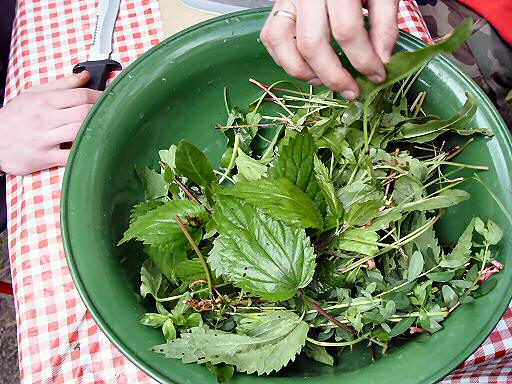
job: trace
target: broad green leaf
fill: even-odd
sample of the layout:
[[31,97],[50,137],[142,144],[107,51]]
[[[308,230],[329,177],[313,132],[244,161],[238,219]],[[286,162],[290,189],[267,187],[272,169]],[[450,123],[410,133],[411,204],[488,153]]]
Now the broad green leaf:
[[315,176],[318,184],[327,203],[328,209],[328,215],[334,222],[336,226],[339,220],[342,216],[344,212],[343,206],[338,198],[327,169],[317,156],[315,154],[314,159],[314,166]]
[[168,320],[167,316],[156,313],[145,313],[140,317],[139,322],[144,325],[149,326],[156,328],[160,327]]
[[[431,120],[423,124],[407,123],[403,124],[397,137],[397,139],[418,143],[423,143],[432,141],[444,132],[451,131],[456,131],[461,128],[466,124],[469,123],[476,113],[477,105],[476,99],[471,94],[466,93],[467,100],[461,110],[451,117],[444,120]],[[474,131],[474,133],[479,133],[479,131]]]
[[205,187],[209,186],[215,179],[215,175],[211,163],[201,151],[193,145],[182,139],[177,146],[175,157],[176,171],[180,176],[184,176],[186,177],[198,185]]
[[199,259],[195,259],[183,261],[176,265],[175,270],[176,275],[181,281],[189,283],[201,279],[206,280],[205,271]]
[[147,167],[135,167],[136,171],[143,184],[144,192],[146,200],[150,200],[166,196],[168,192],[168,185],[165,181],[163,175]]
[[365,77],[360,77],[356,79],[360,89],[361,100],[366,100],[379,91],[388,87],[412,74],[423,67],[426,63],[441,53],[450,53],[457,49],[470,35],[472,31],[472,21],[468,17],[464,22],[459,25],[447,39],[437,44],[428,46],[418,50],[409,52],[400,52],[393,55],[389,63],[385,64],[385,68],[387,73],[387,79],[383,83],[377,84],[373,83]]
[[350,228],[343,233],[338,239],[334,241],[332,247],[336,249],[340,249],[351,252],[371,256],[377,253],[379,249],[376,243],[379,241],[380,236],[376,232],[361,228]]
[[410,282],[414,281],[421,274],[423,270],[424,264],[424,260],[423,256],[420,251],[415,251],[412,255],[410,259],[408,268],[407,273],[407,280]]
[[458,204],[470,198],[471,196],[469,193],[463,190],[455,189],[449,189],[442,192],[435,196],[431,197],[424,198],[413,202],[404,204],[402,207],[402,212],[423,211],[429,211],[438,209],[445,208]]
[[447,282],[452,280],[454,276],[454,272],[452,271],[446,271],[444,272],[435,272],[429,273],[426,275],[428,279],[438,282]]
[[499,226],[494,222],[492,220],[488,220],[487,227],[480,218],[476,217],[475,220],[475,230],[483,236],[489,245],[494,245],[498,244],[501,240],[503,236],[503,232]]
[[474,232],[475,219],[473,218],[463,233],[460,237],[452,252],[445,256],[440,265],[443,267],[454,268],[462,267],[461,266],[468,261],[471,254],[472,240],[473,230]]
[[154,347],[154,351],[162,353],[167,357],[180,359],[185,363],[195,362],[216,364],[223,363],[234,365],[239,372],[266,374],[279,370],[295,359],[296,355],[300,352],[305,343],[309,327],[297,314],[289,311],[275,311],[268,315],[259,316],[259,320],[255,321],[253,325],[244,325],[245,334],[236,334],[199,327],[192,328],[189,333],[182,333],[180,338],[159,346]]
[[320,229],[323,225],[323,221],[320,213],[318,209],[308,196],[293,184],[289,179],[285,178],[272,179],[268,178],[264,178],[250,182],[241,182],[236,184],[231,188],[217,189],[216,193],[220,195],[238,197],[262,209],[270,215],[285,222],[305,228],[311,227]]
[[307,357],[316,361],[330,366],[334,366],[334,358],[326,351],[325,347],[319,346],[308,342],[304,348],[304,352]]
[[346,211],[350,210],[350,208],[356,204],[364,203],[370,200],[375,200],[382,199],[383,195],[382,193],[378,191],[372,186],[368,184],[363,180],[359,179],[337,190],[336,193],[343,206]]
[[347,212],[345,212],[344,219],[346,225],[350,227],[351,226],[359,226],[364,225],[372,222],[376,218],[380,216],[380,209],[383,205],[383,201],[380,199],[373,199],[365,202],[353,204]]
[[312,279],[315,268],[315,255],[309,239],[303,229],[286,225],[282,222],[272,218],[253,206],[239,199],[227,196],[219,196],[213,217],[216,223],[220,236],[215,239],[213,248],[210,252],[208,260],[211,268],[237,286],[268,300],[285,300],[294,296],[298,288],[304,288]]
[[160,160],[165,163],[170,167],[173,172],[175,172],[176,168],[175,160],[176,156],[176,149],[177,149],[176,145],[172,144],[168,150],[160,150],[159,153]]
[[313,158],[316,153],[317,149],[311,134],[304,130],[299,134],[289,139],[288,143],[280,148],[278,157],[273,162],[268,171],[269,178],[277,179],[284,177],[288,179],[311,198],[314,200],[319,192],[319,188],[315,178],[315,173],[313,167]]
[[158,298],[158,292],[162,283],[162,275],[160,271],[156,265],[150,260],[146,260],[142,265],[140,273],[141,275],[141,279],[140,294],[144,299],[150,293],[154,298]]
[[[118,245],[122,244],[133,238],[144,242],[144,244],[156,247],[164,245],[171,245],[177,247],[181,246],[187,242],[175,219],[175,215],[179,215],[182,220],[186,225],[191,218],[195,218],[203,222],[208,218],[207,213],[203,207],[189,200],[172,200],[167,203],[149,211],[145,214],[134,218]],[[200,232],[198,228],[188,225],[190,233],[196,234]]]
[[400,335],[406,332],[414,323],[416,319],[412,317],[408,318],[403,319],[399,322],[392,328],[390,334],[388,335],[392,338]]
[[330,149],[335,156],[338,161],[345,163],[357,163],[353,151],[345,140],[345,135],[342,129],[332,129],[315,142],[319,148],[326,148]]
[[457,303],[458,301],[458,296],[449,285],[443,285],[442,289],[443,299],[444,302],[447,307],[450,308],[454,307]]
[[163,325],[162,330],[164,336],[168,341],[176,339],[176,330],[173,323],[171,319],[167,319]]
[[241,150],[239,148],[235,162],[238,171],[238,175],[243,177],[244,181],[252,181],[257,180],[264,176],[267,171],[267,167],[259,161],[248,156]]
[[235,370],[233,365],[227,365],[222,363],[222,364],[213,365],[210,363],[206,363],[206,366],[209,371],[216,377],[218,383],[222,384],[227,382],[231,379],[233,375]]
[[152,201],[143,202],[136,205],[135,205],[131,211],[130,218],[130,223],[132,223],[139,217],[144,215],[150,211],[151,211],[164,204],[162,201],[158,200],[150,200]]
[[177,247],[172,244],[168,244],[157,247],[148,247],[143,250],[156,265],[164,276],[173,283],[177,283],[176,278],[176,268],[178,264],[188,259],[184,247]]

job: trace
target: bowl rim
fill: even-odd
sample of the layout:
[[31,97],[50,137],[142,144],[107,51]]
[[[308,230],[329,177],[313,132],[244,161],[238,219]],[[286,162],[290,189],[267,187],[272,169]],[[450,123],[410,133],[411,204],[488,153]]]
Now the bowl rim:
[[[164,383],[173,383],[172,379],[163,376],[160,372],[149,366],[130,348],[125,345],[116,331],[107,324],[99,310],[94,306],[93,299],[89,296],[86,284],[81,276],[74,259],[73,247],[69,236],[70,232],[68,216],[70,210],[69,191],[71,182],[73,178],[73,167],[81,142],[84,137],[84,130],[81,129],[76,138],[65,169],[60,207],[61,234],[66,258],[74,284],[84,304],[101,331],[127,359],[144,372],[157,381]],[[152,55],[168,44],[186,37],[197,30],[218,23],[223,23],[228,19],[257,15],[266,16],[272,8],[263,8],[249,9],[218,16],[187,28],[163,40],[136,59],[115,78],[108,88],[113,88]],[[509,295],[501,298],[497,311],[489,319],[486,326],[479,331],[465,350],[454,357],[441,368],[430,374],[429,380],[436,382],[449,374],[462,363],[479,347],[492,332],[508,307],[512,297],[512,290]],[[507,134],[508,128],[501,116],[488,97],[478,85],[455,64],[444,55],[440,55],[435,58],[439,63],[451,70],[464,82],[468,90],[482,98],[484,104],[495,124],[499,128],[497,135],[504,145],[501,149],[507,153],[508,157],[512,159],[512,135]],[[418,48],[428,46],[425,42],[407,32],[400,30],[399,39]],[[94,106],[81,127],[87,126],[97,113],[107,98],[104,93]]]

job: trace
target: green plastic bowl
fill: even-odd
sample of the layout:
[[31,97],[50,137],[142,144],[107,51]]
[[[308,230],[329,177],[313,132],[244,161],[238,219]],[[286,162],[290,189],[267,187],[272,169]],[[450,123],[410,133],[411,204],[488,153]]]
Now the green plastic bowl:
[[[121,73],[99,100],[85,122],[75,142],[65,174],[61,210],[63,240],[70,270],[79,293],[100,328],[125,356],[152,377],[162,382],[191,383],[215,383],[205,367],[194,364],[186,365],[150,351],[151,347],[164,341],[160,331],[139,324],[138,317],[149,309],[139,295],[139,270],[144,257],[137,243],[120,248],[115,245],[127,227],[131,206],[143,199],[143,192],[134,169],[134,164],[158,167],[158,151],[185,138],[204,150],[213,162],[217,162],[225,147],[225,139],[213,126],[226,120],[222,88],[229,87],[231,100],[243,107],[259,95],[259,90],[247,81],[250,76],[268,83],[289,77],[270,58],[257,36],[269,10],[254,10],[217,18],[193,27],[166,40],[145,54]],[[485,339],[499,320],[512,297],[512,268],[507,267],[494,278],[498,283],[492,292],[457,310],[443,324],[445,328],[431,337],[425,336],[406,344],[372,364],[363,347],[346,353],[338,367],[328,367],[300,358],[278,375],[264,376],[237,374],[232,383],[393,383],[430,383],[441,379],[466,359]],[[507,128],[495,109],[480,89],[447,59],[441,57],[434,60],[423,72],[416,85],[417,89],[431,89],[424,108],[445,118],[458,110],[465,100],[464,92],[469,91],[478,99],[479,107],[473,126],[492,128],[496,135],[490,139],[478,138],[457,160],[492,166],[492,171],[481,173],[481,177],[508,211],[512,211],[511,186],[512,145]],[[510,223],[486,189],[476,183],[464,183],[464,187],[473,195],[469,201],[451,210],[437,229],[444,242],[453,242],[473,215],[494,219],[506,232],[497,258],[506,265],[511,261],[512,240]],[[407,34],[400,34],[398,50],[414,50],[424,44]]]

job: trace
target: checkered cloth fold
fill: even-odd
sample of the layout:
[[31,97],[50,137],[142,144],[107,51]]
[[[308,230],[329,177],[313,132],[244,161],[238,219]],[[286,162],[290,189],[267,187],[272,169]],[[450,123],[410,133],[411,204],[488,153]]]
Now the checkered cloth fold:
[[[7,177],[7,192],[9,248],[17,314],[19,353],[21,381],[28,384],[61,383],[149,383],[154,381],[124,357],[99,329],[82,302],[74,285],[65,258],[60,230],[59,206],[64,169],[56,168],[23,177]],[[14,25],[6,98],[11,99],[34,84],[46,83],[70,73],[74,64],[86,60],[88,49],[92,41],[91,31],[95,20],[96,4],[95,0],[19,0]],[[126,66],[162,39],[162,31],[157,0],[127,0],[122,2],[115,30],[112,57]],[[464,366],[442,382],[446,383],[503,382],[512,381],[512,334],[512,310],[509,309],[490,337],[466,362]],[[430,43],[430,38],[414,0],[400,1],[399,27]]]

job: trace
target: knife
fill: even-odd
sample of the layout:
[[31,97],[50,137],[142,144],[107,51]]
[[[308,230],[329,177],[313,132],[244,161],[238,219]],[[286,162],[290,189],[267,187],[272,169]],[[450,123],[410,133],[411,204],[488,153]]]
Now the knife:
[[93,43],[90,49],[88,60],[77,64],[73,69],[73,73],[79,73],[86,70],[90,73],[90,79],[86,85],[87,88],[103,91],[105,88],[107,79],[110,72],[122,69],[121,63],[109,58],[112,50],[112,39],[115,24],[119,10],[120,0],[100,0],[99,2],[93,39]]

